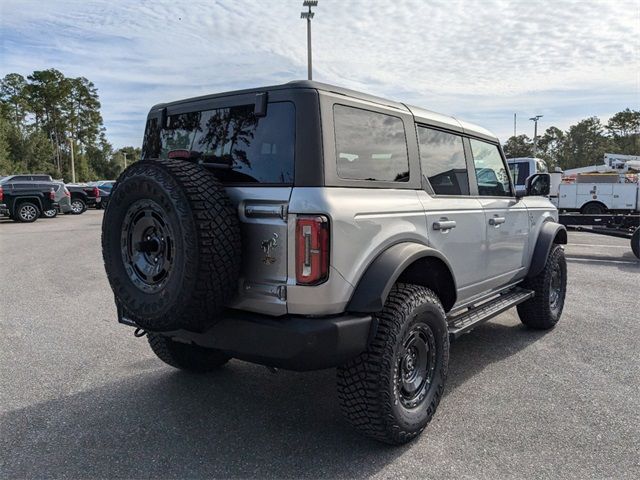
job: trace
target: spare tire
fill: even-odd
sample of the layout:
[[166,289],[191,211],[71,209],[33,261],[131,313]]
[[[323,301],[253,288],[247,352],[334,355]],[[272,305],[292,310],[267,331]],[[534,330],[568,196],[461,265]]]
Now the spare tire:
[[217,315],[236,291],[241,261],[240,226],[236,213],[223,187],[212,173],[197,165],[183,160],[143,160],[133,164],[120,175],[110,197],[109,206],[105,211],[102,227],[102,247],[106,273],[117,302],[124,315],[145,329],[159,332],[179,329],[202,330],[216,322]]

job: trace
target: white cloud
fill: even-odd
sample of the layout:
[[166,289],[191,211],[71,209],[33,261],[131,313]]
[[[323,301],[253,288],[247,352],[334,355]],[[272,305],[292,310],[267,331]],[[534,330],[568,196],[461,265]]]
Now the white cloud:
[[[632,0],[600,1],[451,0],[447,1],[355,1],[321,0],[313,24],[314,76],[317,80],[350,87],[448,113],[452,113],[493,129],[503,138],[512,133],[512,114],[517,111],[522,120],[535,113],[545,114],[544,122],[566,128],[572,120],[590,115],[607,116],[626,107],[639,107],[640,4]],[[0,0],[2,75],[15,70],[26,75],[35,69],[54,67],[71,76],[85,75],[99,87],[108,137],[117,145],[140,143],[146,110],[156,102],[233,89],[283,82],[306,76],[306,23],[300,19],[301,1],[120,1],[108,0],[74,1]]]

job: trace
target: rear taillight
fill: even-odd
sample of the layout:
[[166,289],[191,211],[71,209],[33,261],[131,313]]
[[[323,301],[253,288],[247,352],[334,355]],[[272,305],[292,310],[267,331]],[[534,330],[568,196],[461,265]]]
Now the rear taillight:
[[298,217],[296,225],[296,278],[297,284],[304,285],[317,285],[327,280],[329,271],[329,223],[327,217],[318,215],[319,216]]
[[52,187],[49,193],[49,197],[51,201],[55,200],[55,191]]
[[100,197],[100,191],[98,187],[94,187],[93,189],[93,193],[96,198]]
[[2,187],[0,185],[0,201],[1,203],[4,199],[4,192]]

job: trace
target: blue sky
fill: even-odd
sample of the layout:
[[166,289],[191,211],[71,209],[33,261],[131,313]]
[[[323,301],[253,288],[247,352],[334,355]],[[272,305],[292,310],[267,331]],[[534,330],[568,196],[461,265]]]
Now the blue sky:
[[[558,0],[432,0],[358,1],[320,0],[313,23],[314,79],[356,89],[457,116],[489,128],[503,140],[513,133],[513,113],[518,113],[518,133],[534,134],[530,116],[544,114],[538,126],[543,130],[551,125],[564,128],[592,114],[604,119],[626,107],[640,109],[640,3],[636,0],[580,1]],[[26,75],[37,69],[55,67],[68,76],[85,76],[98,86],[108,139],[116,146],[140,145],[147,111],[154,103],[234,89],[281,83],[306,77],[306,23],[299,18],[302,0],[227,1],[223,0],[0,0],[0,76],[14,71]]]

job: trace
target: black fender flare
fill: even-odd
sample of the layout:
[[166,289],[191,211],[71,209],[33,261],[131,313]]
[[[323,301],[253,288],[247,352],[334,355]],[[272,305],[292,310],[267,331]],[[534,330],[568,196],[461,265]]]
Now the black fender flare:
[[564,225],[551,221],[546,221],[541,227],[534,250],[527,275],[527,279],[537,276],[544,269],[548,256],[553,244],[567,244],[567,231]]
[[[436,250],[423,244],[412,242],[403,242],[391,246],[378,255],[369,266],[359,281],[346,309],[348,312],[369,313],[381,311],[391,289],[405,269],[417,260],[426,257],[434,257],[442,261],[452,273],[450,264],[443,254]],[[455,287],[455,279],[452,275],[453,282]]]

